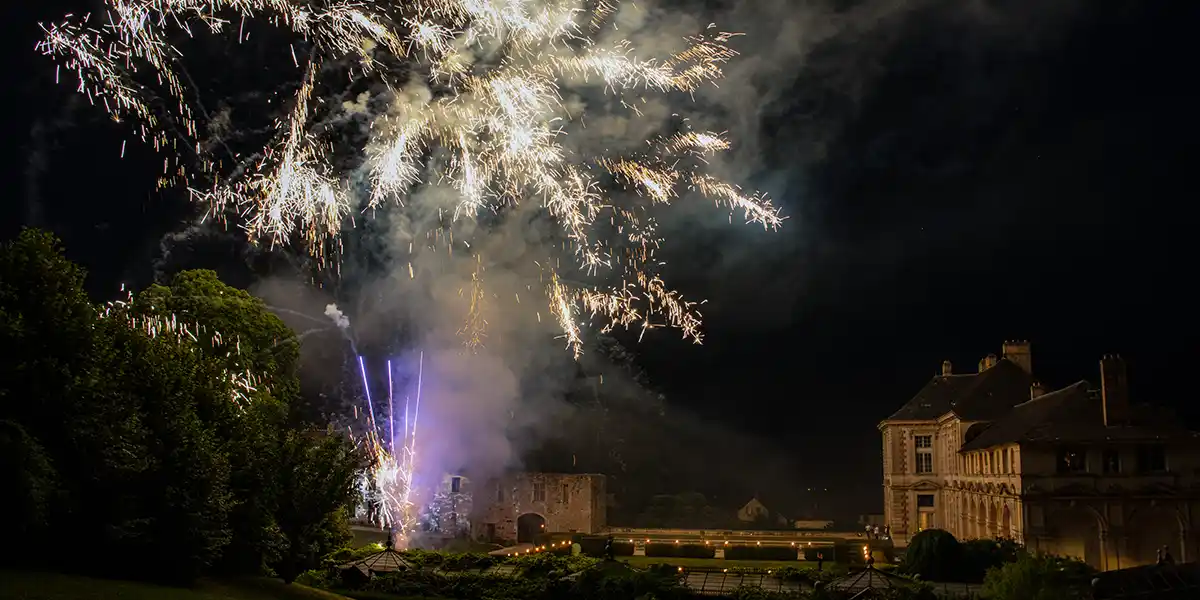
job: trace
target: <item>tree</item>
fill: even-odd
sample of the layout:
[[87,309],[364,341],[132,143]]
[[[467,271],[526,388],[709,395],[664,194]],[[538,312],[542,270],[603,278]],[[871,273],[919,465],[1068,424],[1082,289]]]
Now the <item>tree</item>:
[[136,295],[134,305],[137,312],[174,316],[187,321],[201,324],[213,332],[218,332],[227,340],[236,340],[238,347],[236,368],[245,368],[264,377],[261,395],[269,395],[280,402],[289,403],[297,399],[299,391],[298,367],[299,349],[295,333],[281,320],[267,309],[264,302],[245,291],[226,285],[212,270],[189,270],[176,273],[166,285],[155,284]]
[[282,434],[279,473],[281,477],[277,522],[287,541],[285,548],[273,566],[277,574],[289,583],[302,572],[319,566],[322,557],[345,544],[349,539],[346,523],[346,509],[353,497],[356,478],[364,463],[363,457],[345,440],[328,432],[310,431],[289,431]]
[[130,502],[134,518],[127,522],[120,556],[125,565],[110,565],[110,572],[128,572],[130,564],[151,570],[153,578],[186,583],[201,575],[217,560],[230,538],[228,519],[230,505],[228,457],[222,452],[217,435],[199,416],[202,406],[228,402],[230,389],[221,364],[199,353],[187,343],[170,336],[151,337],[117,319],[108,319],[98,325],[110,339],[117,363],[104,365],[108,377],[102,385],[109,386],[107,397],[138,408],[142,431],[137,450],[145,462],[127,488],[137,495]]
[[1068,600],[1089,598],[1091,594],[1090,582],[1095,570],[1077,560],[1038,553],[1022,553],[1017,560],[989,570],[984,581],[982,595],[991,600]]
[[56,474],[41,445],[17,423],[10,421],[0,421],[0,481],[6,482],[7,489],[6,496],[10,502],[6,514],[7,524],[6,542],[0,549],[0,563],[11,564],[28,558],[27,553],[40,550],[49,528],[51,505],[57,487]]
[[204,327],[206,335],[197,340],[199,350],[231,370],[251,372],[262,380],[248,403],[238,407],[226,398],[217,398],[201,408],[200,417],[216,432],[216,441],[229,459],[231,501],[230,524],[233,536],[217,568],[226,573],[259,573],[277,558],[285,541],[274,516],[279,496],[279,432],[288,427],[289,404],[298,398],[298,349],[294,333],[266,307],[263,301],[224,283],[211,270],[181,271],[165,285],[153,285],[133,298],[134,313],[182,320]]
[[21,423],[31,437],[43,439],[63,433],[62,413],[67,406],[77,380],[86,372],[95,318],[94,311],[83,290],[84,272],[66,259],[56,238],[39,230],[23,229],[17,237],[0,247],[0,347],[19,351],[0,362],[0,417]]
[[927,529],[918,533],[911,539],[905,555],[903,569],[907,574],[919,576],[926,581],[957,581],[961,575],[962,565],[962,551],[961,546],[954,536],[946,531],[938,529]]

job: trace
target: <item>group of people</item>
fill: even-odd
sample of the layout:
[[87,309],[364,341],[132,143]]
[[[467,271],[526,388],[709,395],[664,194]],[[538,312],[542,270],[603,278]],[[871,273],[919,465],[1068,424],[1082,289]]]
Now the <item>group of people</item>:
[[866,535],[868,539],[885,540],[890,538],[890,526],[886,525],[881,528],[879,525],[866,524],[865,529]]

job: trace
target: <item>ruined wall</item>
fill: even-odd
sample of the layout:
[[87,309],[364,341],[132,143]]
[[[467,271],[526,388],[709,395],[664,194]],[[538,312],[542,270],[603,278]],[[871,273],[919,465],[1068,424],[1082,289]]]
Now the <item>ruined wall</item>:
[[537,533],[598,533],[604,530],[606,523],[606,489],[604,476],[596,474],[514,473],[474,488],[471,521],[471,534],[474,539],[504,541],[516,541],[519,537],[519,523],[524,514],[527,528],[535,529]]

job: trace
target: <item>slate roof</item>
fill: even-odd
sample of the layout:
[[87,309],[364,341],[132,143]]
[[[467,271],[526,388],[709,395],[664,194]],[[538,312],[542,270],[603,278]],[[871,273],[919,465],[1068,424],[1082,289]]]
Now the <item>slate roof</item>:
[[1031,375],[1007,359],[1000,359],[994,366],[980,373],[943,376],[937,375],[908,402],[886,420],[934,420],[951,411],[964,420],[988,420],[998,418],[1016,405],[1029,400],[1030,388],[1034,381]]
[[1013,442],[1058,442],[1112,440],[1147,440],[1191,434],[1167,413],[1147,406],[1132,406],[1130,424],[1109,427],[1104,424],[1101,400],[1089,391],[1088,382],[1080,381],[1070,386],[1021,403],[985,427],[982,432],[962,446],[961,451],[976,450]]

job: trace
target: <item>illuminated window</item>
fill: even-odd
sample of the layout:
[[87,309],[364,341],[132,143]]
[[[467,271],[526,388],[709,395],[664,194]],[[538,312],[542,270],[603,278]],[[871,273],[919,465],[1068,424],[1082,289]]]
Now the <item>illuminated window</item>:
[[916,453],[916,474],[928,474],[933,472],[933,447],[931,435],[914,436],[914,445]]

